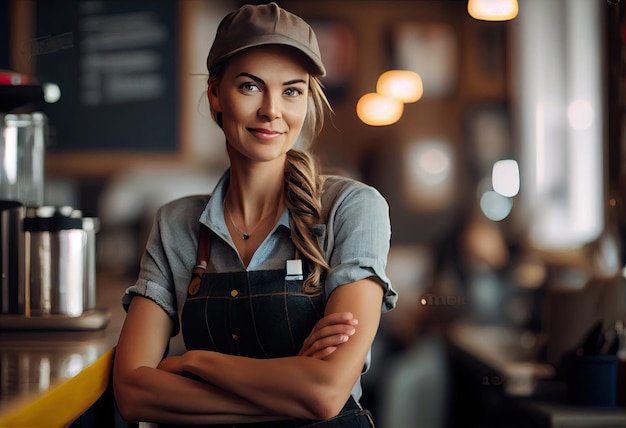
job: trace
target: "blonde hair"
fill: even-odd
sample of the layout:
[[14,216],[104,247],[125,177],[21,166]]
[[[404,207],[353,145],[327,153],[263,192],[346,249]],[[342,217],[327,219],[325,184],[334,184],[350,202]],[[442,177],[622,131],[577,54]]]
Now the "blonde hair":
[[[315,226],[324,223],[326,219],[322,218],[322,207],[321,198],[324,181],[323,177],[318,170],[317,162],[309,151],[312,144],[323,128],[326,111],[333,113],[332,108],[323,90],[323,86],[318,76],[310,75],[308,106],[303,126],[297,144],[298,148],[288,150],[284,173],[284,196],[286,205],[290,212],[290,218],[291,238],[297,250],[306,261],[310,272],[304,281],[303,288],[305,292],[314,294],[322,291],[326,274],[330,268],[325,259],[318,236],[315,231]],[[219,82],[227,61],[215,65],[209,70],[208,89],[212,90]],[[223,125],[221,113],[211,110],[211,116],[221,129]]]

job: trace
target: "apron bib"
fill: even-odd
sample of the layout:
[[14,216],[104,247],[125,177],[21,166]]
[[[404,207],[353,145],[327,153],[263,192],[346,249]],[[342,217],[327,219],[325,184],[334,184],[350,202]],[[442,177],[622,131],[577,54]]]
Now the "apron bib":
[[205,272],[210,256],[210,229],[201,226],[198,248],[198,259],[192,275],[181,316],[181,327],[186,350],[209,350],[227,354],[256,358],[275,358],[297,355],[304,341],[324,312],[324,297],[322,293],[311,295],[303,291],[303,277],[295,278],[287,275],[287,269],[217,273]]
[[189,291],[182,311],[181,324],[184,342],[187,350],[209,350],[227,354],[256,358],[276,358],[297,355],[304,341],[318,320],[323,316],[324,306],[322,294],[310,295],[302,291],[302,280],[286,279],[286,269],[264,271],[217,273],[204,273],[201,277],[199,289],[192,295]]
[[[181,314],[181,328],[186,350],[206,350],[253,358],[276,358],[296,355],[317,321],[323,317],[325,301],[322,293],[311,295],[303,291],[303,279],[287,276],[287,269],[217,273],[205,273],[210,255],[210,231],[205,226],[201,226],[198,248],[197,264],[194,268]],[[210,425],[218,428],[295,428],[299,427],[332,428],[368,428],[374,426],[371,414],[350,397],[339,415],[326,421],[300,420],[286,420],[246,424]]]

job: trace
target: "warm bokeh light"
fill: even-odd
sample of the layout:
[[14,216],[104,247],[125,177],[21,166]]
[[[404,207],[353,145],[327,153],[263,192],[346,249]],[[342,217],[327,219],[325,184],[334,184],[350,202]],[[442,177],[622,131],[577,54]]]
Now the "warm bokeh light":
[[373,126],[383,126],[392,124],[398,121],[402,115],[404,108],[403,103],[399,100],[376,93],[369,93],[362,96],[357,103],[356,110],[358,117],[366,124]]
[[492,185],[495,192],[507,197],[512,197],[518,194],[520,187],[520,177],[518,163],[514,160],[508,159],[506,160],[501,160],[494,163],[492,170]]
[[489,21],[503,21],[510,20],[516,17],[519,10],[519,6],[517,0],[468,0],[468,4],[467,8],[470,15],[475,19]]
[[421,77],[415,72],[407,70],[390,70],[382,73],[377,82],[376,90],[379,94],[397,99],[405,103],[412,103],[417,101],[423,96],[423,86]]

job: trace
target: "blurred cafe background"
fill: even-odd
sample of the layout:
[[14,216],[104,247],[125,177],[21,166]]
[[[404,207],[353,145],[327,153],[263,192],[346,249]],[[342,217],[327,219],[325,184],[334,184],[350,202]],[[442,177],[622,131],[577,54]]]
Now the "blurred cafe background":
[[[314,148],[326,172],[357,178],[378,188],[389,202],[392,226],[388,273],[400,296],[397,309],[384,316],[373,350],[373,368],[365,374],[363,404],[374,411],[377,427],[392,428],[626,427],[625,261],[626,123],[625,2],[621,0],[284,0],[277,3],[309,21],[316,31],[328,73],[323,81],[334,110]],[[0,426],[22,426],[40,410],[34,399],[44,399],[94,366],[107,375],[111,360],[97,366],[114,346],[124,315],[120,301],[124,288],[133,283],[153,216],[160,205],[181,196],[210,192],[227,165],[223,137],[210,117],[207,101],[205,60],[220,18],[244,2],[232,0],[0,0],[0,193],[2,284],[0,322]],[[100,392],[58,426],[125,425],[116,416],[106,378]],[[171,353],[182,350],[178,337],[173,339]]]

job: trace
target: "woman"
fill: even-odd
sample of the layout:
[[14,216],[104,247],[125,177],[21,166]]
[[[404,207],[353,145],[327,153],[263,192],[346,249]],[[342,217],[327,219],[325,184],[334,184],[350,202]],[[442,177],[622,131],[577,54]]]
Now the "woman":
[[[325,74],[316,38],[308,23],[272,3],[255,6],[246,5],[223,18],[207,60],[209,77],[207,93],[213,117],[224,132],[230,167],[209,196],[187,197],[160,208],[142,262],[138,280],[123,297],[127,314],[117,348],[114,369],[114,388],[119,409],[124,419],[178,425],[297,427],[371,426],[371,417],[360,406],[360,376],[369,363],[369,351],[379,324],[381,310],[391,310],[397,298],[384,272],[390,237],[388,206],[377,190],[351,179],[320,176],[306,150],[293,148],[309,142],[320,132],[327,102],[318,79]],[[182,356],[166,357],[169,339],[181,330],[187,350]]]

